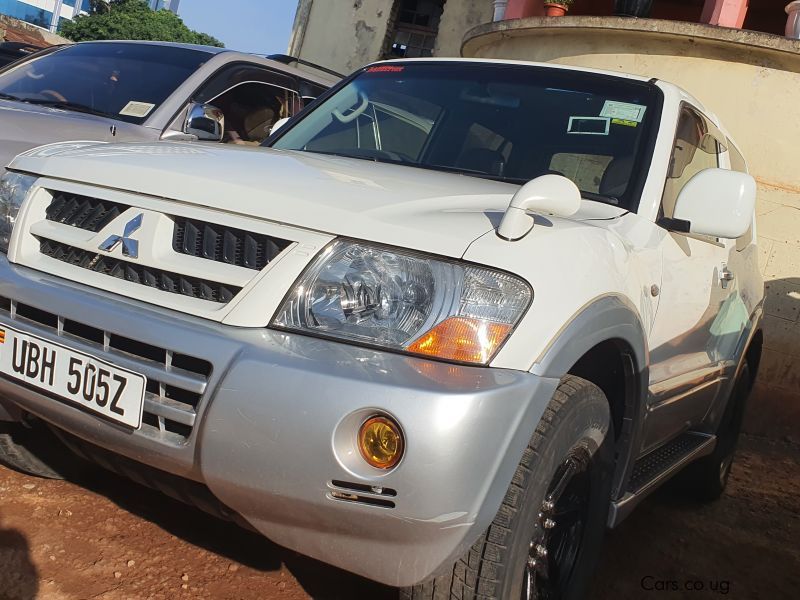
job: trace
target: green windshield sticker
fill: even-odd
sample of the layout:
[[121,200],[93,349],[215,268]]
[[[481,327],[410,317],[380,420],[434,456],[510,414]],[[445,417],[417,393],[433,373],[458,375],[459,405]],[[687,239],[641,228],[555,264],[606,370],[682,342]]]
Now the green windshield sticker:
[[599,116],[614,119],[619,119],[631,121],[638,123],[642,122],[647,107],[643,105],[607,100]]
[[639,124],[635,121],[631,120],[621,119],[616,118],[611,120],[611,123],[617,125],[621,125],[631,127],[637,127]]

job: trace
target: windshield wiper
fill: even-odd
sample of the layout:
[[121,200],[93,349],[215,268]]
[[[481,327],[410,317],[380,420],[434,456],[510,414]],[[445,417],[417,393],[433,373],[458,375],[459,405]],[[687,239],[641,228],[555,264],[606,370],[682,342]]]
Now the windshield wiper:
[[35,105],[44,106],[60,109],[106,117],[113,118],[113,116],[101,111],[92,108],[83,104],[66,101],[35,99],[26,99],[25,102]]
[[618,198],[611,196],[594,193],[581,190],[581,197],[588,200],[600,202],[617,206],[620,202]]
[[334,151],[312,150],[305,149],[302,151],[316,154],[320,154],[345,158],[349,158],[363,160],[380,163],[416,166],[421,166],[401,158],[395,158],[388,156],[383,156],[383,151],[378,150],[364,149],[353,152]]
[[0,93],[0,99],[10,100],[15,101],[22,101],[22,99],[16,96],[9,94],[1,92]]

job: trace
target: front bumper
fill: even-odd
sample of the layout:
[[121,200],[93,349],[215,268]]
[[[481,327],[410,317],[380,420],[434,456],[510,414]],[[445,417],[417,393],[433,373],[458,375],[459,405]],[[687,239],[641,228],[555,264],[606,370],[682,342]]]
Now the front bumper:
[[[164,310],[13,265],[0,256],[0,297],[8,311],[0,309],[0,319],[16,328],[130,367],[138,359],[143,370],[159,375],[154,362],[121,354],[108,347],[108,339],[119,336],[210,363],[189,430],[183,438],[153,427],[131,432],[7,379],[0,379],[0,403],[26,411],[81,439],[144,464],[206,485],[215,496],[272,541],[377,581],[396,586],[413,585],[464,553],[495,516],[525,446],[559,382],[516,371],[451,365],[269,330],[225,326]],[[377,411],[391,414],[403,427],[408,445],[401,464],[388,474],[369,468],[354,449],[355,431],[362,419]],[[64,324],[77,322],[106,333],[106,346],[65,334]],[[336,491],[355,491],[349,500],[335,499]],[[163,378],[176,377],[167,365]],[[189,377],[185,387],[200,385]]]

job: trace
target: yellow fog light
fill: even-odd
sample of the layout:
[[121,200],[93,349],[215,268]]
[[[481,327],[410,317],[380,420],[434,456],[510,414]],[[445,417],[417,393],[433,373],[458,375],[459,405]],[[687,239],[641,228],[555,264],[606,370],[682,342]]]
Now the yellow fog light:
[[391,469],[400,461],[404,448],[404,441],[400,427],[392,420],[383,416],[374,416],[365,421],[361,426],[358,435],[358,444],[361,455],[368,464],[379,469]]

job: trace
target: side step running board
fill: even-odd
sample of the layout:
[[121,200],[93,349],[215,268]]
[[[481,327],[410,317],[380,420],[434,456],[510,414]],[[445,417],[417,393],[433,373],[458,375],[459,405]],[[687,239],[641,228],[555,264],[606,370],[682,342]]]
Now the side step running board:
[[714,451],[717,436],[695,432],[686,432],[663,446],[647,454],[636,461],[625,493],[621,499],[611,504],[608,526],[614,527],[627,517],[640,502],[689,463]]

